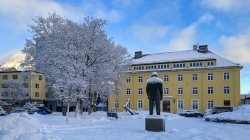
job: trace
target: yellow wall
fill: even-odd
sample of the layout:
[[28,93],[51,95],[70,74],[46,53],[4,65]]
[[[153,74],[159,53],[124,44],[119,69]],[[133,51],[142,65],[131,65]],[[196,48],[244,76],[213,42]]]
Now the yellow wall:
[[[1,85],[3,81],[2,76],[4,75],[8,75],[8,80],[12,79],[12,75],[18,75],[18,79],[15,79],[21,81],[25,83],[28,83],[28,88],[25,88],[25,90],[30,94],[26,97],[28,98],[31,97],[32,100],[43,100],[46,96],[46,82],[43,76],[41,81],[40,79],[39,81],[39,76],[41,76],[43,75],[38,73],[32,72],[33,77],[32,79],[24,80],[26,81],[21,80],[21,71],[4,71],[0,72],[0,85]],[[3,92],[3,88],[0,87],[0,95],[1,99],[8,99],[8,97],[2,97],[1,94]],[[39,94],[39,96],[37,97],[35,97],[35,92],[38,92]],[[36,86],[34,85],[39,84],[39,88],[34,87]]]
[[[198,100],[199,105],[197,111],[204,113],[208,106],[208,100],[213,100],[215,106],[224,106],[224,100],[230,100],[230,106],[238,107],[240,103],[240,69],[208,69],[206,70],[185,70],[173,71],[155,70],[158,74],[159,78],[163,79],[164,75],[168,75],[170,81],[166,82],[163,82],[164,87],[169,89],[169,95],[163,97],[163,100],[170,100],[171,104],[171,113],[178,113],[177,106],[177,100],[184,100],[184,109],[188,110],[192,109],[192,100]],[[137,100],[140,99],[144,100],[144,105],[143,110],[149,110],[149,104],[146,93],[146,83],[147,79],[151,76],[152,72],[146,72],[144,67],[144,71],[136,70],[130,73],[129,72],[130,79],[130,83],[127,83],[125,88],[120,88],[122,94],[117,98],[119,101],[119,108],[117,108],[117,111],[123,111],[123,107],[126,103],[126,100],[130,98],[130,110],[138,110],[137,105]],[[110,96],[109,101],[109,109],[114,108],[114,103],[116,99],[116,96]],[[224,72],[230,72],[230,80],[224,80]],[[224,86],[230,86],[230,94],[224,94]],[[192,95],[192,87],[198,87],[198,95]],[[177,82],[177,75],[182,73],[183,77],[183,82]],[[208,82],[207,75],[208,73],[213,73],[213,80]],[[177,92],[178,87],[183,87],[183,95],[178,95]],[[198,81],[192,81],[192,74],[198,74]],[[207,93],[208,87],[213,87],[213,93],[211,95]],[[138,83],[138,76],[143,76],[143,83]],[[143,95],[138,95],[138,88],[143,88]],[[126,95],[126,88],[129,88],[131,91],[130,95]],[[161,111],[163,111],[163,107],[161,104]],[[206,65],[206,62],[203,62],[203,66]],[[190,65],[186,62],[186,67]],[[169,67],[174,67],[171,63]]]

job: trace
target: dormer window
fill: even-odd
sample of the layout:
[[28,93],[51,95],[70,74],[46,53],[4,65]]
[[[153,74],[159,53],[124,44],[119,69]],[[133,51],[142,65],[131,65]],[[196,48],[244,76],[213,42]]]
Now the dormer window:
[[176,63],[178,64],[174,64],[174,68],[185,67],[185,63]]
[[191,64],[190,62],[190,67],[198,67],[202,66],[202,62],[192,62]]
[[207,66],[214,66],[214,62],[213,61],[209,61],[208,63],[207,61]]

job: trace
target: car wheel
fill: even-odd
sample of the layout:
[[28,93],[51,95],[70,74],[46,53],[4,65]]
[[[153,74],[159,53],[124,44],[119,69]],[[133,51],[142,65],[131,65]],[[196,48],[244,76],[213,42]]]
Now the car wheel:
[[197,115],[198,118],[201,118],[201,115]]

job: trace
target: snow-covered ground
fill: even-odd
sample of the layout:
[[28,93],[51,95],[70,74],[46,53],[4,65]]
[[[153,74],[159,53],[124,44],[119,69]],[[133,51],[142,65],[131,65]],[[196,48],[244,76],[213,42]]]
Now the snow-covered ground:
[[[148,114],[148,111],[140,111],[138,115],[125,114],[121,112],[118,113],[119,119],[111,118],[107,118],[105,112],[99,111],[87,116],[86,112],[79,118],[74,118],[74,112],[70,112],[69,117],[69,123],[66,122],[66,117],[63,117],[60,112],[53,112],[52,114],[44,115],[36,114],[30,115],[26,113],[14,113],[6,116],[0,117],[0,139],[3,140],[75,140],[118,140],[122,139],[127,140],[169,140],[183,139],[208,140],[248,140],[250,136],[250,125],[242,124],[217,123],[213,122],[206,122],[204,118],[186,118],[175,114],[165,113],[160,114],[165,118],[166,132],[150,132],[145,130],[145,118]],[[249,108],[245,106],[245,111],[247,112]],[[250,116],[248,115],[246,119],[250,121]],[[244,109],[241,109],[242,114]],[[224,114],[225,117],[228,116]]]

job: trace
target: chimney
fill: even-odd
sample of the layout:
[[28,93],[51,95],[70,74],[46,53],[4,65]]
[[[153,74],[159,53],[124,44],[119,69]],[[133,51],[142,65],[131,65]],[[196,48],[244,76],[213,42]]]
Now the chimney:
[[141,57],[142,55],[142,51],[138,51],[136,52],[135,53],[135,54],[134,58],[136,59]]
[[197,45],[193,45],[193,50],[196,51],[197,51]]
[[208,45],[201,45],[200,47],[199,45],[199,50],[197,50],[201,53],[207,53],[208,51]]

